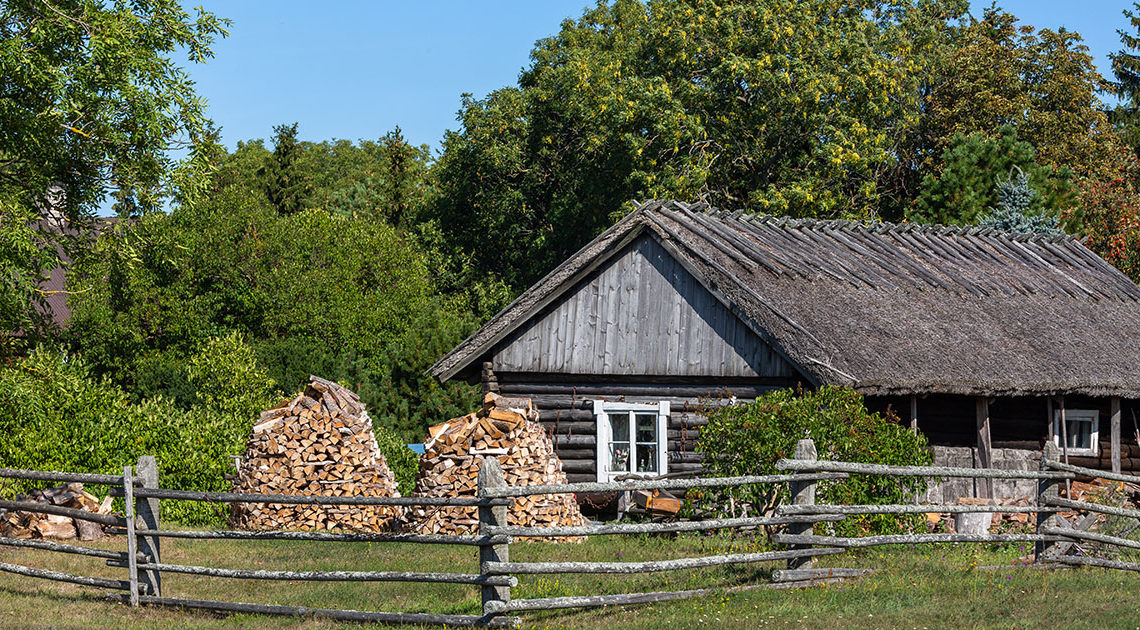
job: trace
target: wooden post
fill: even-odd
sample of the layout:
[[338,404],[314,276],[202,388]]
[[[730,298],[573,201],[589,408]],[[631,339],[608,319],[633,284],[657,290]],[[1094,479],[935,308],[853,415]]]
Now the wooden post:
[[[478,475],[478,497],[485,498],[485,489],[505,487],[506,483],[497,456],[488,456],[483,458]],[[486,536],[490,535],[488,528],[494,526],[507,526],[507,506],[503,505],[490,506],[484,505],[478,508],[480,524],[480,534]],[[494,602],[500,602],[504,604],[510,601],[510,586],[483,585],[481,589],[483,611],[484,615],[492,613],[490,608],[502,605]],[[480,545],[480,559],[481,573],[486,574],[483,563],[490,562],[509,562],[509,544]]]
[[[977,433],[976,438],[977,468],[992,468],[992,456],[989,405],[989,399],[985,397],[976,397],[976,413]],[[993,484],[992,479],[975,479],[975,495],[980,498],[993,498]]]
[[[1059,412],[1060,416],[1059,421],[1060,425],[1061,449],[1061,458],[1065,464],[1069,464],[1068,447],[1068,436],[1067,419],[1064,396],[1059,396]],[[1071,497],[1071,481],[1066,479],[1065,483],[1066,491],[1066,497]]]
[[910,395],[910,428],[913,433],[917,433],[918,429],[917,424],[918,419],[917,406],[917,395]]
[[[156,536],[146,536],[145,530],[160,530],[160,502],[155,497],[135,500],[135,510],[141,530],[137,535],[138,550],[145,555],[150,563],[160,563],[160,538]],[[138,459],[136,469],[141,481],[141,486],[148,489],[159,489],[157,463],[154,456],[143,456]],[[161,596],[161,573],[154,570],[146,570],[140,575],[142,583],[146,585],[147,594],[157,597]]]
[[[1047,507],[1047,499],[1058,497],[1058,485],[1055,479],[1040,478],[1037,484],[1037,507]],[[1047,463],[1058,461],[1058,450],[1051,438],[1044,446],[1038,471],[1044,472],[1053,470]],[[1053,544],[1040,541],[1035,544],[1035,561],[1040,564],[1045,562],[1045,554]],[[1054,514],[1046,512],[1038,512],[1036,522],[1037,531],[1041,532],[1042,528],[1048,525]]]
[[[792,505],[815,505],[816,481],[796,481],[789,484]],[[814,461],[819,457],[813,440],[809,438],[798,440],[795,450],[794,459]],[[798,535],[809,535],[813,533],[814,523],[801,523],[789,524],[787,530],[789,534]],[[787,567],[790,570],[811,568],[813,561],[811,556],[788,559]],[[791,545],[789,549],[802,549],[810,547],[810,545]]]
[[1121,473],[1121,404],[1120,397],[1114,395],[1110,400],[1110,432],[1111,454],[1111,469],[1113,473]]
[[123,483],[127,546],[127,559],[129,594],[130,607],[139,607],[139,583],[137,563],[137,540],[135,534],[135,510],[133,488],[133,475],[131,466],[124,466]]

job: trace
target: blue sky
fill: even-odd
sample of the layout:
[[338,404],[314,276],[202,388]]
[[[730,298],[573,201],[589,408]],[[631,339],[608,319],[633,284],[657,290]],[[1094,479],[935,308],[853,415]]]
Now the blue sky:
[[[323,2],[285,0],[272,2],[202,0],[206,9],[234,20],[230,37],[215,46],[216,58],[205,65],[188,67],[198,84],[198,93],[208,100],[210,116],[222,127],[223,142],[232,149],[238,140],[271,137],[274,124],[299,122],[300,137],[307,140],[378,138],[399,124],[410,141],[438,150],[445,130],[458,128],[455,118],[464,91],[479,96],[515,82],[536,40],[556,33],[562,20],[579,16],[590,3],[585,0],[458,0]],[[1120,47],[1116,29],[1126,26],[1120,10],[1131,3],[1096,0],[1075,1],[1007,0],[999,4],[1032,26],[1076,30],[1084,36],[1102,74],[1111,73],[1106,55]],[[973,1],[976,15],[990,3]]]

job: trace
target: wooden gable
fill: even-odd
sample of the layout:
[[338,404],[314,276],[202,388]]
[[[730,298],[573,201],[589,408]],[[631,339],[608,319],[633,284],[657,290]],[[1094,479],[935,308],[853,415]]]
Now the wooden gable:
[[734,377],[794,377],[798,371],[708,291],[652,237],[643,235],[494,347],[492,358],[496,371],[563,374]]

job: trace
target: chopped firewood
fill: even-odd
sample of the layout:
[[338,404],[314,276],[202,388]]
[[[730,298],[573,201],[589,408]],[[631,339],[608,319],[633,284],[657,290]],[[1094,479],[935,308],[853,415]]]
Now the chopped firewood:
[[[12,511],[0,510],[0,535],[12,538],[31,538],[36,537],[66,539],[95,540],[103,537],[104,531],[101,524],[63,516],[24,511]],[[74,482],[60,485],[51,488],[34,490],[26,494],[16,496],[14,500],[47,504],[82,510],[98,514],[111,514],[111,497],[107,497],[101,502],[94,496],[84,490],[82,483]]]
[[[312,375],[305,391],[293,399],[261,414],[261,419],[254,427],[235,479],[234,491],[240,493],[325,496],[399,497],[396,482],[372,432],[372,423],[363,403],[356,394],[333,382]],[[396,506],[329,506],[262,504],[234,504],[231,521],[238,529],[272,529],[380,531],[393,529],[403,513]]]
[[[488,392],[481,410],[430,428],[416,483],[415,496],[438,497],[476,496],[478,486],[478,471],[485,457],[497,457],[508,486],[528,486],[566,483],[567,479],[550,439],[538,423],[538,413],[529,399],[503,397]],[[550,494],[516,498],[508,510],[508,526],[579,526],[588,524],[572,495]],[[421,534],[477,534],[479,522],[476,507],[417,507],[408,511],[410,527]],[[549,540],[581,541],[581,536]]]

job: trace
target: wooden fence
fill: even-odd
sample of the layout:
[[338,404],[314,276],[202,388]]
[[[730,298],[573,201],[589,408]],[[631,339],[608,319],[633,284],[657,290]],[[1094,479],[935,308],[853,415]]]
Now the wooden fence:
[[[814,569],[813,558],[843,552],[849,548],[892,544],[1034,542],[1038,561],[1140,571],[1140,564],[1066,553],[1087,542],[1140,550],[1140,541],[1089,531],[1055,518],[1062,511],[1084,511],[1088,523],[1096,515],[1140,519],[1140,511],[1058,497],[1058,483],[1087,475],[1140,484],[1140,477],[1085,469],[1058,462],[1055,447],[1044,451],[1039,471],[935,467],[906,467],[817,460],[813,442],[801,439],[793,459],[779,461],[780,474],[721,478],[677,479],[507,487],[496,459],[490,457],[480,469],[477,497],[453,498],[328,497],[183,491],[159,488],[154,457],[140,458],[136,471],[127,466],[121,476],[0,469],[0,478],[62,482],[77,481],[108,486],[125,500],[125,518],[24,501],[0,501],[1,508],[69,516],[98,522],[125,536],[126,550],[114,551],[41,540],[0,538],[1,545],[97,557],[126,570],[125,580],[75,575],[0,562],[0,572],[123,591],[118,598],[131,605],[165,605],[219,611],[314,616],[337,620],[470,626],[516,626],[520,621],[515,612],[660,602],[748,588],[801,586],[861,575],[866,569]],[[480,526],[478,535],[381,534],[283,531],[207,531],[163,529],[159,521],[159,502],[164,499],[234,503],[478,507]],[[162,538],[437,544],[475,546],[480,562],[479,573],[380,571],[310,571],[254,570],[171,564],[161,561]],[[676,490],[788,483],[792,500],[767,516],[671,522],[601,524],[570,527],[524,527],[507,525],[507,510],[513,499],[532,495],[664,489]],[[482,615],[468,615],[326,609],[180,598],[163,592],[162,574],[174,573],[223,578],[301,581],[369,581],[468,584],[481,589]],[[788,547],[784,550],[633,562],[516,562],[509,559],[512,538],[617,535],[741,529],[774,525],[787,527],[772,540]],[[1035,479],[1038,483],[1036,506],[964,505],[832,505],[816,503],[816,485],[822,481],[841,479],[853,474],[988,479]],[[772,572],[772,581],[725,588],[541,598],[511,599],[519,575],[552,574],[631,574],[766,562],[785,561],[788,568]],[[911,514],[1012,512],[1036,515],[1033,533],[992,534],[942,533],[841,537],[814,534],[815,523],[839,521],[856,514]]]

